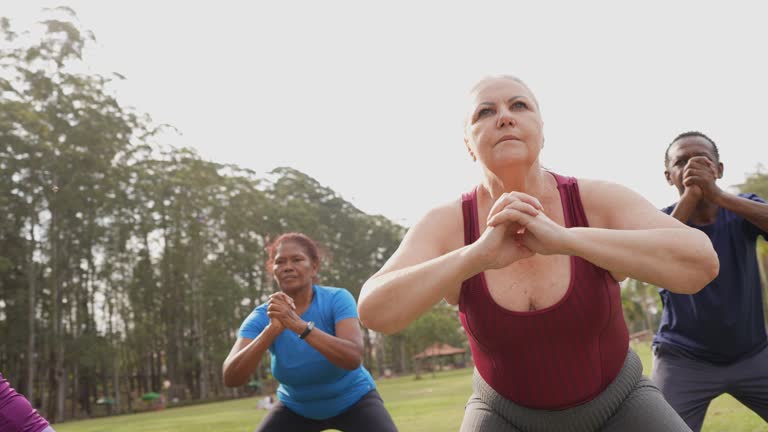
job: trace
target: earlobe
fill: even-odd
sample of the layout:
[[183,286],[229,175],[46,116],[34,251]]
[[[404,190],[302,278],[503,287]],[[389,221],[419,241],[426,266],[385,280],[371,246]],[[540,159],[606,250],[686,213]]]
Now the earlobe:
[[673,185],[670,174],[666,169],[664,172],[665,179],[669,185]]
[[720,179],[723,177],[724,171],[724,166],[722,162],[719,162],[718,165],[718,177],[716,178]]
[[469,154],[473,161],[473,162],[476,161],[476,157],[469,144],[465,136],[464,140],[465,146]]

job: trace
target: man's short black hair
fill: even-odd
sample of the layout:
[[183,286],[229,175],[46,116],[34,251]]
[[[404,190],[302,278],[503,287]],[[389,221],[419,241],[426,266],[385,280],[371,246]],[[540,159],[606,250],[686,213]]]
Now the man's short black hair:
[[715,157],[715,162],[719,162],[719,152],[718,148],[716,144],[713,140],[703,133],[698,131],[689,131],[680,134],[672,140],[672,141],[668,146],[665,152],[665,168],[668,166],[669,160],[668,154],[669,150],[674,143],[684,138],[693,137],[697,137],[702,138],[710,142],[713,148],[713,152]]

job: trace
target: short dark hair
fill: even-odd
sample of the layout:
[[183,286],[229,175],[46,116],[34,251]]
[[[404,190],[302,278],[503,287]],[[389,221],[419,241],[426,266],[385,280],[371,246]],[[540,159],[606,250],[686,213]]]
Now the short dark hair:
[[271,275],[275,256],[281,243],[288,242],[293,242],[301,246],[304,251],[313,263],[319,267],[320,263],[320,251],[318,246],[315,241],[305,234],[297,232],[288,232],[280,235],[266,247],[268,254],[268,259],[266,264],[267,270]]
[[680,134],[672,140],[672,141],[668,146],[665,152],[665,156],[664,163],[665,169],[668,165],[669,161],[668,153],[673,144],[680,140],[685,138],[694,137],[703,138],[711,144],[713,148],[713,152],[717,162],[719,162],[719,151],[717,146],[715,142],[709,137],[703,133],[698,131],[689,131]]

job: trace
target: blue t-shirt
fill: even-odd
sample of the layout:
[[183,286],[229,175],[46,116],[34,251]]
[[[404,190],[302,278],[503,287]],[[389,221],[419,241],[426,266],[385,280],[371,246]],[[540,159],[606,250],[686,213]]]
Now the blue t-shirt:
[[[687,224],[706,233],[711,240],[720,262],[719,275],[698,293],[692,295],[674,294],[660,287],[659,291],[663,304],[663,311],[659,330],[654,339],[654,344],[669,345],[678,352],[716,364],[729,364],[749,356],[763,349],[767,344],[759,270],[756,253],[756,241],[759,234],[768,240],[768,234],[740,216],[724,208],[719,208],[714,224],[701,226],[693,224]],[[743,198],[762,203],[762,199],[754,194],[738,194]],[[675,205],[662,209],[670,215]]]
[[[279,400],[287,407],[298,414],[311,419],[324,419],[332,417],[346,410],[375,388],[374,382],[370,374],[362,365],[354,370],[345,370],[334,365],[319,352],[291,330],[285,330],[278,336],[270,347],[272,374],[279,383],[277,394]],[[336,323],[345,319],[358,317],[355,300],[349,291],[345,289],[313,285],[313,297],[309,308],[300,317],[306,321],[314,321],[316,329],[335,336]],[[257,307],[245,320],[241,326],[239,333],[241,337],[255,339],[269,323],[267,312],[267,303]]]

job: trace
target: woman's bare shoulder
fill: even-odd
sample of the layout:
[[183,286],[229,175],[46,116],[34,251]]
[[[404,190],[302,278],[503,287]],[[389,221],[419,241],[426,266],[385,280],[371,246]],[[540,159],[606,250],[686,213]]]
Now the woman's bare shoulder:
[[443,253],[456,249],[462,246],[463,234],[463,217],[462,202],[460,198],[439,204],[427,211],[414,226],[411,230],[418,230],[420,235],[428,238],[437,244]]
[[582,201],[587,201],[591,204],[597,205],[608,204],[617,199],[629,195],[634,198],[638,193],[625,186],[618,183],[600,179],[582,178],[577,178],[577,183]]
[[629,187],[611,181],[591,179],[577,179],[580,195],[584,209],[591,226],[597,227],[618,228],[624,228],[626,223],[639,217],[644,218],[653,217],[661,213],[643,196]]

